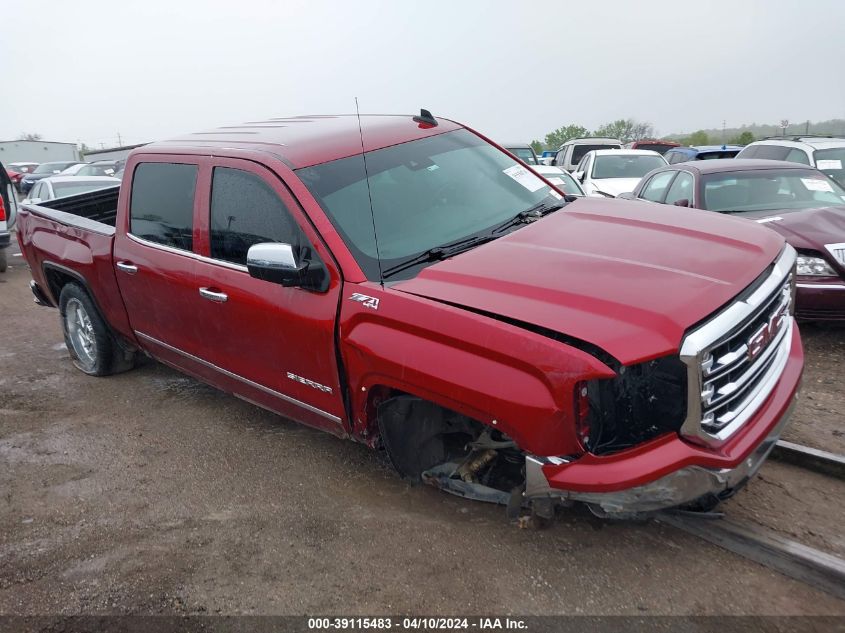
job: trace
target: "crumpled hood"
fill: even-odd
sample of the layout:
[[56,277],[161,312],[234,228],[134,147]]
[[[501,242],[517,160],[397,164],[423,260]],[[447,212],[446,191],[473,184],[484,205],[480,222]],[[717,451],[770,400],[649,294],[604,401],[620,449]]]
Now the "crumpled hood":
[[633,192],[641,179],[639,178],[612,178],[608,179],[592,179],[593,188],[613,196],[617,196],[623,193],[629,192]]
[[393,284],[394,289],[553,330],[600,347],[626,365],[677,352],[685,331],[729,302],[773,262],[783,247],[783,238],[763,226],[713,213],[631,201],[582,198],[561,210],[494,241],[423,269],[415,278]]
[[825,253],[825,244],[845,243],[845,206],[838,206],[825,208],[778,212],[774,211],[759,212],[743,214],[742,217],[756,220],[771,229],[776,231],[785,237],[788,242],[796,248],[814,250]]

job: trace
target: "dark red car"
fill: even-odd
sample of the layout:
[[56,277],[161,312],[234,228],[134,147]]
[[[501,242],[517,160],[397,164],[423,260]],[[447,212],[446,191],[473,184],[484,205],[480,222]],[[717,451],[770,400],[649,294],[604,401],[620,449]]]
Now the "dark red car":
[[27,174],[32,173],[39,165],[39,163],[31,162],[14,162],[16,163],[11,163],[6,167],[6,171],[17,192],[21,192],[20,183],[21,179]]
[[668,166],[654,171],[645,176],[632,194],[623,194],[624,197],[713,211],[750,219],[765,225],[781,234],[798,251],[797,270],[797,316],[809,320],[845,320],[845,189],[817,169],[801,164],[781,161],[746,159],[716,159]]
[[662,155],[671,149],[681,146],[679,143],[673,141],[665,140],[643,139],[644,140],[635,141],[626,145],[627,148],[632,149],[652,150],[657,152]]

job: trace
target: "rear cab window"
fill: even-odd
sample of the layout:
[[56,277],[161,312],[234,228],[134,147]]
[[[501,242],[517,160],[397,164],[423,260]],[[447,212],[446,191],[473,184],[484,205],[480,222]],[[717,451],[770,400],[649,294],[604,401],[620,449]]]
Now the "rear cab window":
[[130,203],[130,233],[136,237],[158,244],[191,252],[193,245],[193,215],[198,166],[193,164],[148,162],[136,165],[134,173]]

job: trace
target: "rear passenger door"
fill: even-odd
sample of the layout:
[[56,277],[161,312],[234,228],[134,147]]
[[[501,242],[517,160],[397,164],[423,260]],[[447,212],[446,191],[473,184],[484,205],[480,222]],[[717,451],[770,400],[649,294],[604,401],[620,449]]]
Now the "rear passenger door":
[[[299,206],[277,174],[253,162],[235,159],[214,158],[211,167],[208,202],[202,212],[202,242],[191,298],[199,335],[205,344],[205,360],[217,369],[222,386],[294,419],[335,432],[342,432],[342,420],[345,416],[335,345],[335,324],[340,294],[340,273]],[[306,249],[327,268],[330,278],[328,290],[321,292],[283,286],[251,277],[246,267],[247,251],[251,245],[266,242],[289,243],[300,253]]]
[[203,353],[203,345],[197,334],[197,316],[194,303],[196,291],[194,263],[196,189],[201,159],[192,157],[179,158],[148,156],[136,164],[131,179],[127,213],[123,215],[123,226],[117,229],[114,246],[115,274],[132,329],[143,345],[159,358],[188,371],[195,370],[193,359]]

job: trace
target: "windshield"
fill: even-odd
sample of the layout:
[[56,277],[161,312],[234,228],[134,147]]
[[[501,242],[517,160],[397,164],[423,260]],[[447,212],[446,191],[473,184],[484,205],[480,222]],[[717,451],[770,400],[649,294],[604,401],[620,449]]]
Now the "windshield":
[[845,186],[845,169],[842,168],[845,163],[845,147],[817,150],[814,153],[814,159],[816,164],[816,168],[823,172],[841,185]]
[[37,174],[51,174],[55,172],[59,172],[63,170],[73,163],[56,162],[54,163],[45,163],[38,166],[32,173]]
[[535,158],[533,151],[529,148],[505,148],[509,151],[528,164],[534,165],[538,164]]
[[545,178],[568,194],[575,195],[585,195],[580,185],[568,172],[562,170],[559,172],[545,173],[543,174]]
[[788,169],[786,170],[759,170],[744,172],[733,172],[711,174],[703,176],[704,192],[704,207],[708,210],[737,213],[776,210],[780,212],[845,204],[845,190],[825,175],[813,169]]
[[119,182],[108,182],[101,181],[97,182],[55,182],[51,184],[56,197],[64,197],[111,187],[118,186]]
[[572,155],[570,163],[576,166],[584,156],[586,154],[590,151],[608,149],[622,149],[620,144],[576,144],[573,149]]
[[88,164],[83,166],[76,173],[77,176],[113,176],[115,172],[115,166],[111,163],[106,164]]
[[467,130],[457,130],[366,153],[366,164],[369,174],[369,195],[362,156],[358,155],[299,170],[298,175],[321,205],[369,279],[379,280],[379,254],[383,270],[397,265],[431,249],[464,238],[491,233],[494,227],[545,200],[555,203],[560,196],[528,169],[515,163],[512,158]]
[[592,179],[613,179],[618,178],[639,179],[652,170],[666,165],[666,161],[661,156],[649,155],[630,155],[621,154],[617,155],[596,155],[592,175]]

